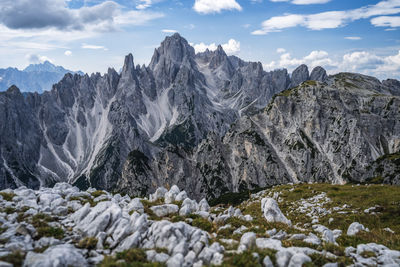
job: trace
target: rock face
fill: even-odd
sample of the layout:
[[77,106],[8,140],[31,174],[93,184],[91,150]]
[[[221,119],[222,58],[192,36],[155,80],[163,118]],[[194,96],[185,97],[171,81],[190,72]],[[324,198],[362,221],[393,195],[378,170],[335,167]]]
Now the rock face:
[[[360,182],[373,181],[398,184],[398,152],[400,148],[400,119],[398,111],[400,104],[399,96],[392,95],[388,87],[374,78],[357,74],[344,73],[329,77],[325,82],[307,81],[300,85],[277,94],[264,110],[254,115],[241,117],[222,138],[215,134],[209,134],[207,139],[202,141],[190,152],[180,149],[168,149],[156,155],[155,159],[146,161],[147,177],[162,177],[166,183],[175,183],[186,189],[189,194],[213,198],[230,191],[240,191],[247,188],[265,187],[270,185],[293,182],[317,182],[344,183],[349,181]],[[144,177],[136,179],[132,173],[135,169],[132,161],[127,161],[119,188],[129,188],[133,181],[143,181]]]
[[[121,75],[110,68],[106,74],[78,75],[67,74],[50,92],[23,95],[15,86],[0,94],[0,136],[0,188],[13,188],[23,185],[33,188],[52,185],[63,180],[83,188],[93,187],[138,195],[150,194],[158,187],[173,184],[185,189],[189,196],[197,199],[217,197],[226,192],[290,182],[313,181],[342,183],[348,181],[381,180],[388,183],[398,183],[397,169],[393,162],[386,159],[383,173],[379,165],[366,171],[366,166],[374,165],[378,158],[399,152],[399,83],[395,79],[381,82],[374,78],[355,74],[340,74],[328,77],[322,68],[316,67],[310,75],[306,65],[297,68],[290,77],[286,70],[264,72],[261,63],[245,62],[235,56],[227,56],[220,46],[217,50],[196,54],[187,41],[178,34],[166,38],[155,51],[149,66],[135,66],[132,55],[126,56]],[[168,197],[171,203],[176,196],[172,192]]]
[[291,223],[280,210],[278,205],[276,201],[272,198],[265,198],[261,200],[261,210],[263,214],[265,219],[269,222],[279,222],[291,225]]

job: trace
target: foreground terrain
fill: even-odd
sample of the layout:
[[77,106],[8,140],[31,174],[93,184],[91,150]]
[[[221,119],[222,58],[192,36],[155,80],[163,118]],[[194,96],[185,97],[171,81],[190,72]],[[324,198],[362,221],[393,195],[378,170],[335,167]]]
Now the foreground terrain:
[[398,266],[400,262],[400,188],[386,185],[348,185],[304,184],[276,186],[258,192],[231,193],[210,201],[211,207],[205,199],[198,202],[189,198],[186,193],[173,186],[168,190],[161,188],[147,198],[135,198],[93,189],[82,191],[65,183],[60,183],[51,188],[41,188],[37,191],[23,187],[13,190],[7,189],[0,192],[0,254],[1,266],[23,266],[200,266],[207,265],[240,266],[355,266]]

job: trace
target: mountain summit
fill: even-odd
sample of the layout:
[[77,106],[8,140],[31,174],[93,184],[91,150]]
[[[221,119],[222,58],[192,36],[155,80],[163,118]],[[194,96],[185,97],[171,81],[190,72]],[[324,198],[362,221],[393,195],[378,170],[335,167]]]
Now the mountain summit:
[[[23,186],[35,188],[61,182],[73,183],[81,188],[93,187],[142,195],[154,191],[156,187],[176,184],[194,198],[217,197],[226,192],[290,182],[327,181],[335,183],[350,181],[362,182],[379,176],[387,183],[398,183],[399,177],[395,175],[396,168],[390,159],[399,151],[399,99],[400,89],[396,80],[380,81],[368,76],[344,73],[328,77],[324,69],[318,66],[309,73],[307,66],[302,65],[289,76],[287,70],[264,71],[260,62],[246,62],[234,56],[227,56],[220,45],[217,50],[196,54],[187,41],[177,33],[166,38],[156,50],[148,66],[135,66],[133,56],[127,54],[121,74],[110,68],[106,74],[78,75],[69,73],[48,92],[41,94],[28,93],[24,97],[14,88],[0,94],[0,136],[0,188]],[[369,165],[373,166],[368,170],[364,168]]]
[[12,85],[17,85],[22,92],[40,92],[47,91],[51,90],[52,86],[56,83],[60,81],[66,73],[76,73],[82,75],[84,74],[80,71],[76,72],[72,71],[66,69],[61,66],[56,66],[48,61],[38,64],[31,64],[23,70],[19,70],[15,68],[0,69],[0,91],[4,91]]

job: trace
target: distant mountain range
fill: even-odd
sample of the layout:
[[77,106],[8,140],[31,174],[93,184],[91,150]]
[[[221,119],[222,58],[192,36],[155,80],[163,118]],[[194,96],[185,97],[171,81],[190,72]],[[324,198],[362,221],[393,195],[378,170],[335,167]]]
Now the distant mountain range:
[[31,64],[23,70],[19,70],[16,68],[12,68],[0,69],[0,91],[6,91],[10,86],[15,85],[23,92],[38,92],[40,93],[47,90],[47,91],[51,90],[53,85],[61,80],[66,73],[79,74],[83,75],[83,72],[79,71],[75,72],[64,68],[61,66],[56,66],[48,61],[43,62],[45,63],[35,64]]

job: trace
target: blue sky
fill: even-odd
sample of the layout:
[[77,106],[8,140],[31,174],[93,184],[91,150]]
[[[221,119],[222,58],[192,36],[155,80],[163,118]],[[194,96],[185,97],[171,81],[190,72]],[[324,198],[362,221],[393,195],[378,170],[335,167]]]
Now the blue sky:
[[155,49],[166,36],[176,31],[192,43],[196,50],[215,49],[218,44],[222,44],[227,53],[239,56],[245,60],[262,62],[266,70],[286,67],[290,71],[300,64],[305,63],[311,68],[318,65],[325,67],[330,74],[342,71],[358,72],[384,78],[400,78],[400,0],[386,0],[378,1],[356,0],[349,1],[335,0],[116,0],[112,1],[90,0],[2,0],[0,4],[0,69],[9,66],[23,68],[29,64],[47,60],[70,69],[88,72],[106,72],[108,67],[121,68],[124,56],[129,53],[133,53],[136,64],[148,64]]

